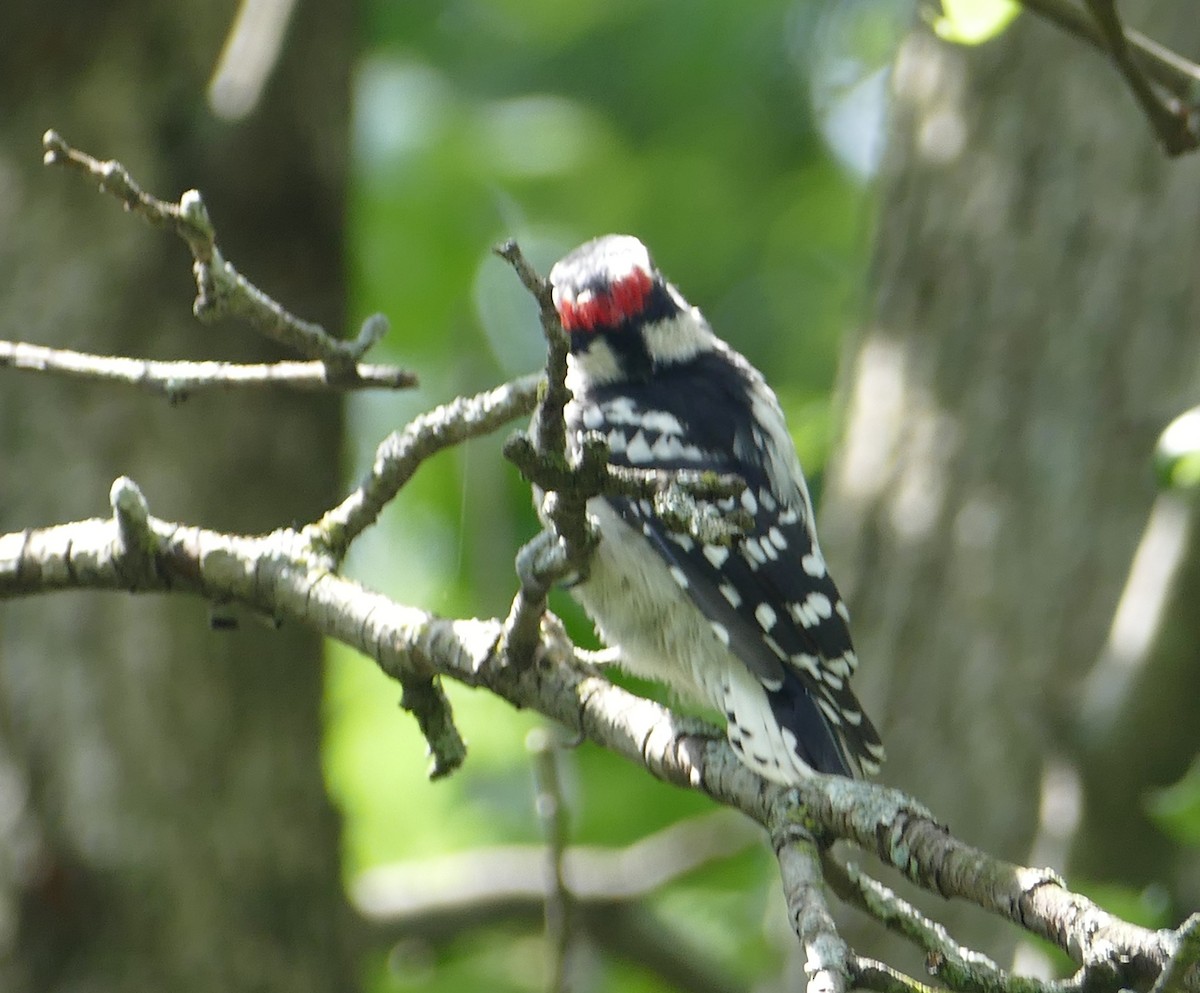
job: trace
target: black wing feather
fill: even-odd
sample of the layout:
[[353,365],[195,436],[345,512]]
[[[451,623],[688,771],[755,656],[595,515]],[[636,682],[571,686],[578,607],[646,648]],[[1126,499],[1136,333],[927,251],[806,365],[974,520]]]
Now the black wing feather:
[[[659,374],[653,387],[623,382],[619,388],[600,387],[577,399],[571,426],[576,439],[589,429],[609,436],[614,464],[668,470],[705,468],[740,476],[748,486],[743,505],[753,518],[753,526],[723,553],[667,529],[648,502],[609,497],[609,503],[627,523],[643,532],[656,552],[686,579],[690,596],[709,620],[727,631],[731,650],[763,683],[777,721],[795,735],[799,757],[816,770],[851,775],[857,767],[875,768],[882,754],[878,736],[847,683],[854,652],[846,619],[834,608],[815,613],[802,607],[813,592],[824,596],[822,607],[836,608],[841,598],[827,571],[815,577],[800,564],[813,550],[806,506],[777,492],[764,466],[737,454],[756,451],[756,430],[739,369],[722,356],[702,356]],[[658,445],[671,419],[681,425],[689,449]],[[678,378],[664,384],[664,374]]]

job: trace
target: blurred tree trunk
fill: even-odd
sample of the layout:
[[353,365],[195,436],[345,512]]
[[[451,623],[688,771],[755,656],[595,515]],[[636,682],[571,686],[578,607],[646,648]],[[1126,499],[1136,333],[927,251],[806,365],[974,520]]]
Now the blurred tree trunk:
[[[236,630],[210,630],[208,605],[192,599],[66,595],[3,605],[0,611],[0,987],[7,991],[342,991],[354,986],[346,913],[339,878],[338,826],[323,789],[319,763],[321,644],[310,633],[243,616]],[[205,105],[205,88],[236,10],[233,4],[46,4],[12,0],[0,32],[0,231],[3,336],[116,355],[263,361],[280,354],[241,326],[201,327],[191,317],[190,258],[171,234],[150,229],[73,175],[41,166],[40,134],[50,126],[95,155],[121,158],[150,191],[172,198],[193,184],[202,189],[229,256],[245,273],[297,311],[341,331],[344,294],[341,246],[352,16],[348,3],[300,4],[261,105],[236,126],[216,120]],[[341,410],[336,400],[234,392],[196,396],[175,407],[122,388],[85,385],[0,371],[0,531],[106,514],[111,480],[126,472],[143,486],[153,514],[219,528],[256,531],[311,518],[336,496]]]
[[[1026,13],[1002,38],[977,48],[951,47],[920,26],[903,42],[894,72],[894,119],[884,175],[867,321],[845,354],[847,412],[843,444],[824,493],[824,529],[835,571],[853,608],[864,698],[883,730],[890,756],[882,778],[923,798],[959,835],[1004,857],[1062,860],[1076,769],[1095,792],[1113,789],[1103,765],[1088,764],[1079,736],[1081,683],[1099,656],[1156,492],[1149,460],[1157,435],[1173,415],[1193,403],[1200,372],[1200,228],[1195,207],[1200,158],[1167,161],[1112,66],[1082,45]],[[1192,0],[1166,0],[1129,8],[1143,29],[1194,57],[1200,52],[1200,25]],[[1196,746],[1194,720],[1156,728],[1172,760],[1159,764],[1158,775],[1178,775]],[[952,932],[964,939],[997,938],[994,924],[953,911]],[[1134,758],[1116,805],[1135,809],[1147,770]],[[1123,834],[1121,845],[1160,845],[1144,831]],[[1196,701],[1200,668],[1194,664],[1181,698]],[[1003,955],[1013,936],[984,944]],[[1097,817],[1085,830],[1110,831]]]

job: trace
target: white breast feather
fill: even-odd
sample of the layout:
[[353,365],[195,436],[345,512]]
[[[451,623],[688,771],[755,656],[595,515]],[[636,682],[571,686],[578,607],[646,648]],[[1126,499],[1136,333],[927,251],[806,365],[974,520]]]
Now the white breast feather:
[[625,523],[604,501],[589,501],[589,511],[603,537],[592,558],[588,579],[571,590],[591,617],[605,645],[619,650],[621,666],[632,674],[666,684],[684,700],[715,708],[723,715],[734,714],[728,725],[728,738],[742,760],[766,778],[786,783],[812,771],[796,754],[794,734],[779,727],[759,679],[718,640],[708,619],[692,602],[641,533]]

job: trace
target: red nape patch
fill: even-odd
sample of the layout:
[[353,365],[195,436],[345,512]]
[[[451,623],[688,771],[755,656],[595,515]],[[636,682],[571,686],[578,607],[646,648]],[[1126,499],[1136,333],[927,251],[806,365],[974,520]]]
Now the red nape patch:
[[616,327],[624,321],[636,316],[644,310],[645,302],[653,284],[650,275],[639,268],[634,268],[628,275],[610,285],[606,292],[596,292],[583,302],[563,300],[558,307],[563,329],[569,331]]

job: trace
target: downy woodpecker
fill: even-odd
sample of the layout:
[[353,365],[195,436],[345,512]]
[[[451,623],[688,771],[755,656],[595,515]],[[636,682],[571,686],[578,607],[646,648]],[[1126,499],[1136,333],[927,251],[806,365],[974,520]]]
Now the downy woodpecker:
[[852,776],[877,771],[884,753],[877,733],[848,684],[857,662],[848,627],[848,613],[820,553],[807,486],[777,398],[758,371],[713,333],[704,317],[656,269],[645,246],[632,236],[610,235],[585,243],[558,262],[550,272],[554,302],[570,344],[567,383],[574,397],[565,410],[569,443],[576,451],[586,433],[604,436],[614,464],[646,469],[711,471],[739,476],[747,484],[739,502],[754,524],[729,544],[704,544],[691,535],[670,530],[656,515],[651,501],[598,496],[587,507],[600,537],[586,579],[571,588],[627,671],[666,684],[683,697],[715,707],[726,717],[728,740],[744,763],[770,780],[788,783],[814,771]]

